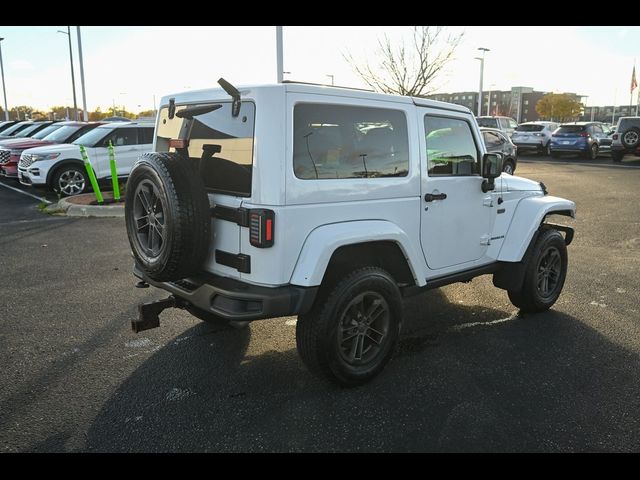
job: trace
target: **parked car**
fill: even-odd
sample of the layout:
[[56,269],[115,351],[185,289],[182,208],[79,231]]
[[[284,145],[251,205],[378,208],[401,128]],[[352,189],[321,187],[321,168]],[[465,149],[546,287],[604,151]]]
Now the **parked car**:
[[599,123],[595,122],[574,122],[562,124],[552,135],[550,146],[550,153],[552,157],[557,157],[561,154],[570,153],[581,155],[588,159],[596,159],[601,149],[604,151],[609,150],[610,142],[607,146],[607,136]]
[[19,121],[10,126],[1,132],[0,133],[0,140],[12,138],[18,133],[29,127],[35,123],[32,121]]
[[35,121],[28,125],[24,128],[8,137],[4,136],[5,135],[0,136],[0,145],[2,142],[2,140],[6,140],[18,138],[29,138],[44,129],[48,127],[57,123],[56,121]]
[[554,131],[558,128],[558,124],[554,122],[542,121],[533,121],[520,124],[515,130],[511,138],[513,142],[520,150],[527,149],[535,149],[541,155],[550,155],[550,142]]
[[77,194],[89,189],[90,185],[80,152],[80,144],[86,147],[88,156],[98,179],[107,179],[110,175],[108,152],[109,141],[113,143],[117,166],[118,177],[127,177],[135,161],[141,153],[150,150],[153,142],[153,124],[133,122],[118,122],[103,124],[85,133],[70,144],[45,146],[28,149],[22,152],[18,166],[19,180],[22,184],[48,188],[59,192],[65,196]]
[[613,162],[621,162],[624,156],[628,154],[632,154],[640,156],[640,117],[620,117],[616,127],[616,131],[612,136],[611,155]]
[[504,116],[481,116],[476,118],[479,126],[482,127],[498,129],[506,135],[510,137],[518,126],[518,124],[513,118]]
[[68,143],[73,141],[85,133],[104,123],[102,122],[91,122],[91,123],[71,121],[56,123],[45,128],[29,138],[18,138],[5,140],[0,142],[0,176],[18,178],[18,170],[17,168],[21,153],[27,149],[48,145]]
[[346,386],[360,385],[378,375],[393,355],[403,323],[403,296],[492,273],[494,286],[506,289],[512,302],[523,312],[547,311],[560,296],[567,269],[567,248],[574,230],[544,222],[548,214],[575,216],[575,202],[551,196],[539,182],[502,173],[502,155],[487,153],[475,118],[466,107],[424,99],[313,85],[290,83],[237,89],[221,79],[222,88],[177,93],[161,98],[153,151],[140,156],[131,173],[126,187],[125,224],[140,287],[149,284],[169,292],[171,297],[139,306],[139,317],[131,323],[135,332],[159,326],[159,313],[170,307],[181,307],[202,320],[221,325],[297,314],[296,343],[301,358],[312,372]]
[[518,147],[504,134],[500,131],[496,129],[484,128],[480,128],[480,130],[488,153],[501,153],[503,157],[503,172],[513,175],[517,165],[517,157]]
[[0,132],[2,132],[10,127],[16,123],[18,122],[16,121],[4,121],[0,122]]

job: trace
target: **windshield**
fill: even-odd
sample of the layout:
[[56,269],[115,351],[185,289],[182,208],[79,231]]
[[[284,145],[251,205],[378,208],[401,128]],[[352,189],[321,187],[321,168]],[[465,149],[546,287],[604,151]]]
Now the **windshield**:
[[63,143],[67,141],[67,139],[81,128],[85,126],[69,126],[62,126],[53,132],[49,132],[49,134],[42,139],[56,143]]
[[538,125],[532,124],[528,125],[524,124],[525,125],[519,125],[516,129],[516,131],[521,132],[538,132],[543,130],[544,129],[544,125]]
[[585,130],[585,126],[581,125],[565,125],[560,127],[556,133],[563,134],[576,134],[584,131]]
[[37,131],[41,128],[42,128],[42,124],[37,123],[29,126],[14,136],[17,138],[22,138],[30,136],[31,133]]
[[[239,116],[233,117],[231,111],[231,102],[215,102],[222,107],[200,114],[195,114],[191,120],[177,116],[179,112],[186,109],[186,105],[176,106],[176,115],[169,120],[168,107],[162,108],[159,113],[158,128],[156,134],[156,152],[176,152],[175,147],[169,147],[169,141],[173,139],[187,139],[180,136],[187,122],[192,122],[189,131],[187,153],[190,159],[197,160],[203,158],[201,171],[204,184],[209,190],[241,196],[251,196],[251,191],[255,114],[255,104],[250,101],[242,101]],[[204,105],[188,105],[189,110],[193,110]],[[212,146],[205,153],[205,147]]]
[[99,142],[106,136],[114,130],[111,128],[102,128],[98,127],[86,133],[75,140],[72,143],[76,145],[81,145],[90,147],[94,146]]
[[62,126],[63,125],[53,124],[41,130],[32,136],[31,138],[36,139],[42,139],[53,132],[61,128]]
[[495,118],[478,118],[477,121],[479,126],[482,127],[497,128],[498,126],[497,119]]
[[26,123],[17,123],[3,131],[1,135],[12,135],[17,132],[19,132],[34,124],[29,123],[25,124]]

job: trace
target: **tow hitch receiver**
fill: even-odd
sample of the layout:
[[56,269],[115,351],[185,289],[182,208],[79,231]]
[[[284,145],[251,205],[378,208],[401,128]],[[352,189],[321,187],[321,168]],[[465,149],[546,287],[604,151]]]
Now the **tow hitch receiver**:
[[159,314],[166,309],[177,307],[178,305],[174,296],[170,296],[165,299],[138,305],[138,318],[131,322],[132,329],[136,334],[142,331],[159,327]]

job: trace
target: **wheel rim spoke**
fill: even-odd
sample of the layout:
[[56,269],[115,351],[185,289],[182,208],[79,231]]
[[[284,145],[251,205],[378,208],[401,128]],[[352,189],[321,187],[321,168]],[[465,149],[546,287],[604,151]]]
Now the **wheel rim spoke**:
[[338,340],[340,355],[343,361],[350,365],[355,366],[365,365],[375,360],[378,355],[384,351],[385,341],[388,336],[390,311],[386,300],[378,292],[365,292],[353,298],[343,311],[338,330]]
[[133,218],[140,247],[144,250],[147,255],[156,256],[160,254],[164,246],[165,234],[164,228],[165,220],[164,209],[162,199],[156,187],[148,180],[144,180],[140,182],[134,195]]

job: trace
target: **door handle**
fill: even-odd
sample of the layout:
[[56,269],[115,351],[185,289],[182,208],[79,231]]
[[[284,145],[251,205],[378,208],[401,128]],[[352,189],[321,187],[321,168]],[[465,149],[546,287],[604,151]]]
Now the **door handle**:
[[447,195],[444,193],[437,194],[433,194],[427,193],[424,197],[425,202],[431,202],[435,200],[443,200],[447,198]]

